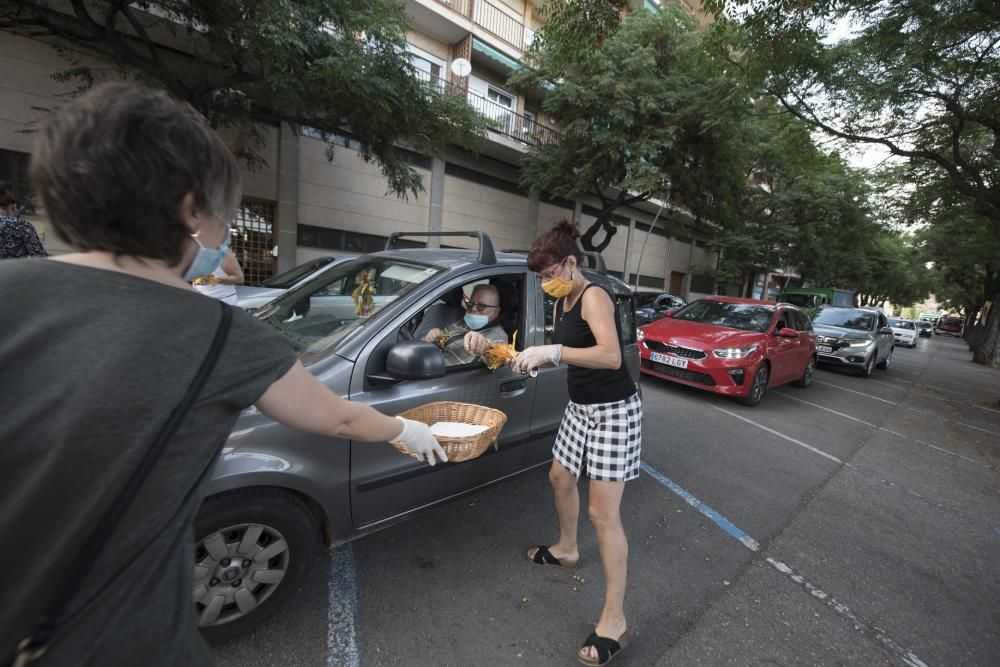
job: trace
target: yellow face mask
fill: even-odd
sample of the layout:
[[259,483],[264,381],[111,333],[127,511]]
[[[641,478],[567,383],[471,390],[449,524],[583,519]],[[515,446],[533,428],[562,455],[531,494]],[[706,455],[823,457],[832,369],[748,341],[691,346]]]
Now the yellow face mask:
[[554,276],[546,282],[542,283],[541,287],[545,293],[555,298],[562,298],[568,295],[572,291],[574,274],[571,269],[571,278],[566,280],[557,275]]

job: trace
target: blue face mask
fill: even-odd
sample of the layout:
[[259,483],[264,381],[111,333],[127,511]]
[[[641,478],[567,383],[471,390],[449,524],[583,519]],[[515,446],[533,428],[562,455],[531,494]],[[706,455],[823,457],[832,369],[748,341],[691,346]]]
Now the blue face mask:
[[479,330],[486,326],[489,322],[489,318],[485,315],[466,313],[464,317],[464,320],[467,326],[472,330]]
[[192,237],[199,247],[196,255],[184,274],[184,280],[189,283],[199,277],[209,275],[219,267],[229,249],[230,234],[230,230],[227,224],[226,235],[220,246],[216,249],[206,248],[197,237]]

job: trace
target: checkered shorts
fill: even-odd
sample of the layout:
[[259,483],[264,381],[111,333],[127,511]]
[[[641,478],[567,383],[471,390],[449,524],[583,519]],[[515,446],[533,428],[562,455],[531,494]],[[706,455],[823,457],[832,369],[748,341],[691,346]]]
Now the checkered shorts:
[[583,405],[569,401],[553,447],[553,457],[578,478],[585,460],[587,476],[590,480],[609,481],[628,481],[639,477],[642,422],[642,403],[637,393],[627,399],[615,402]]

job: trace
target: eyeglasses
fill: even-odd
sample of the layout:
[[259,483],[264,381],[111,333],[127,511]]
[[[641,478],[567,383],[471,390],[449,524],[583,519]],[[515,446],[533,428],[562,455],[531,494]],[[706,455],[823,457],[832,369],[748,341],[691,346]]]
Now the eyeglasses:
[[488,304],[480,302],[473,302],[471,301],[467,303],[467,311],[476,310],[481,312],[491,308],[497,308],[499,305],[492,304]]
[[550,280],[554,277],[562,272],[565,260],[561,261],[554,267],[543,273],[537,274],[542,282],[546,282]]

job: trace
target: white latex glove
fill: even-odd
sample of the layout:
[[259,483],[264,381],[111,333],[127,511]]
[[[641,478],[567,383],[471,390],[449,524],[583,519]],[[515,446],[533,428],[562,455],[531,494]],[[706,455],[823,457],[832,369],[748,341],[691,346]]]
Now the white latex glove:
[[528,347],[518,353],[514,359],[510,362],[512,369],[516,372],[526,372],[546,364],[559,365],[561,357],[561,344]]
[[402,444],[405,448],[420,460],[425,460],[433,467],[439,458],[441,462],[447,462],[448,458],[437,440],[431,433],[429,426],[421,422],[396,416],[403,424],[403,429],[399,435],[390,442]]

